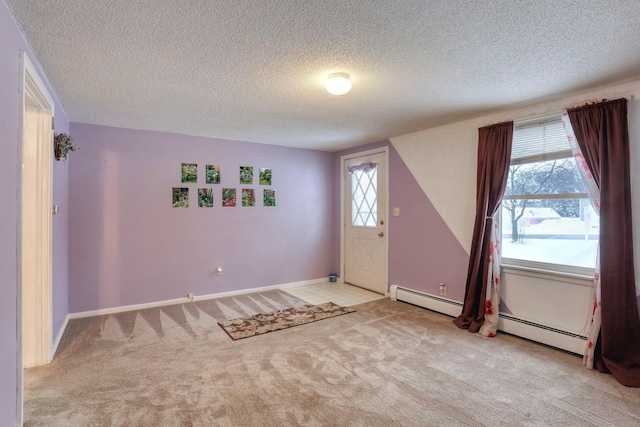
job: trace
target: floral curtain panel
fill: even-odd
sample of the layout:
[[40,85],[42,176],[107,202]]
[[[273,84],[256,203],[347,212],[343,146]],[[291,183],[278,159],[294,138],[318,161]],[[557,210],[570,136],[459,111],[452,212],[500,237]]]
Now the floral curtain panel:
[[[586,187],[589,198],[596,213],[600,216],[600,190],[594,178],[589,169],[588,165],[578,144],[568,114],[562,116],[562,122],[575,160]],[[602,305],[601,296],[600,263],[599,248],[598,244],[598,248],[594,278],[594,287],[595,293],[593,309],[588,330],[588,342],[584,352],[583,363],[588,369],[593,369],[594,365],[594,358],[595,346],[597,342],[601,327],[601,307]]]
[[500,274],[501,268],[500,259],[500,243],[499,214],[495,213],[491,219],[492,224],[491,229],[491,239],[489,247],[489,259],[484,317],[484,322],[479,331],[483,336],[492,337],[496,335],[498,326],[499,316],[500,288]]

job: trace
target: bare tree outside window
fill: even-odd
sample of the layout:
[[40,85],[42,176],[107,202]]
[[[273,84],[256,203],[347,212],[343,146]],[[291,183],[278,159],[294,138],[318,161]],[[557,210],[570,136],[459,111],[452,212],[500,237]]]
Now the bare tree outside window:
[[511,225],[511,242],[515,243],[523,241],[521,222],[528,209],[537,208],[550,208],[561,217],[567,217],[576,218],[580,216],[580,200],[576,198],[557,198],[563,194],[570,194],[585,193],[585,188],[573,157],[564,159],[512,165],[510,169],[503,207],[508,213],[508,219]]
[[595,267],[599,235],[599,216],[590,203],[582,177],[577,166],[560,117],[555,115],[530,119],[515,123],[509,173],[500,211],[500,249],[503,262],[508,265],[547,271],[572,272],[578,274],[589,274],[589,270]]

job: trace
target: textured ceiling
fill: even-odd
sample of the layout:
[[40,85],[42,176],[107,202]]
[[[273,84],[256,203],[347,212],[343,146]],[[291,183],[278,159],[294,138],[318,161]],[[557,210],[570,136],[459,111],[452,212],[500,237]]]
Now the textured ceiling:
[[[427,1],[243,0],[191,1],[111,0],[5,0],[52,84],[71,121],[199,135],[332,151],[390,137],[516,105],[640,76],[640,1],[546,0],[465,1],[457,0]],[[352,75],[353,89],[340,98],[327,93],[323,86],[324,77],[335,71]]]

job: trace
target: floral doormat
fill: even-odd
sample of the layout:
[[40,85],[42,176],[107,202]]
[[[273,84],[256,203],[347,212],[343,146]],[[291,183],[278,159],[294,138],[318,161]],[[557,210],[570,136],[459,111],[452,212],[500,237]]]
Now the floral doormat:
[[291,308],[281,309],[273,312],[257,314],[253,316],[223,321],[218,323],[227,333],[234,340],[236,340],[296,326],[357,311],[349,307],[343,307],[331,302],[327,302],[319,305],[305,305]]

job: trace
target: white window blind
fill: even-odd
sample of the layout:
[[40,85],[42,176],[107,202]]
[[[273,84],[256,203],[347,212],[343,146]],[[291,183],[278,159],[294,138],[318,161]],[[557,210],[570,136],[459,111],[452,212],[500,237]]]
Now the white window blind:
[[566,134],[561,121],[561,115],[520,122],[516,122],[514,126],[511,160],[511,165],[516,164],[547,160],[557,159],[571,156],[571,149],[568,142]]

